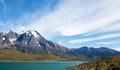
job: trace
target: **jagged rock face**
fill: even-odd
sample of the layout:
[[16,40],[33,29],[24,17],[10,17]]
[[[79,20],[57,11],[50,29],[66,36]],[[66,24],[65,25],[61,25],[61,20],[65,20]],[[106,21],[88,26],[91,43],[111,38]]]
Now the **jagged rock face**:
[[4,33],[0,32],[0,43],[2,43],[3,39],[3,34]]
[[14,32],[10,31],[5,35],[10,39],[11,38],[17,38],[18,36],[18,34]]
[[0,32],[0,48],[4,47],[3,46],[2,44],[4,39],[5,39],[2,32]]
[[64,47],[63,46],[48,40],[47,40],[40,35],[37,31],[28,31],[20,35],[17,39],[17,44],[16,42],[17,49],[23,52],[32,53],[51,53],[59,56],[66,57],[71,56],[70,52],[73,52],[69,49]]
[[17,36],[17,33],[15,33],[11,31],[7,33],[0,32],[0,48],[11,48],[14,44],[12,43],[16,40]]
[[18,34],[14,32],[10,31],[7,33],[0,32],[0,48],[16,48],[16,49],[21,51],[25,53],[51,53],[62,57],[66,57],[75,56],[74,54],[73,56],[73,51],[65,47],[63,47],[63,46],[48,40],[47,40],[40,35],[37,31],[28,31],[21,34]]
[[17,39],[17,43],[16,44],[18,49],[22,51],[23,52],[35,52],[33,53],[40,51],[41,52],[42,52],[42,50],[41,51],[39,50],[42,49],[37,40],[39,38],[35,38],[35,36],[30,32],[32,31],[28,31],[28,32],[21,34]]

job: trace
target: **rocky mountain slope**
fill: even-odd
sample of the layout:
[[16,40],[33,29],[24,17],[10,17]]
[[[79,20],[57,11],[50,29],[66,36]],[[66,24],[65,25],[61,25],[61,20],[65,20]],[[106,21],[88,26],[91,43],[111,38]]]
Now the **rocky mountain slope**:
[[[71,57],[75,57],[78,55],[76,54],[72,51],[72,50],[65,47],[54,42],[47,40],[40,35],[37,31],[31,31],[23,32],[22,34],[18,34],[14,32],[10,31],[11,32],[5,33],[1,32],[0,35],[0,48],[16,48],[18,50],[23,52],[24,53],[49,53],[62,57],[67,57],[67,58]],[[80,57],[80,54],[79,55]]]
[[10,47],[14,46],[16,40],[18,36],[18,34],[14,32],[10,31],[7,33],[0,32],[0,48],[12,48]]
[[42,54],[46,53],[55,54],[53,55],[59,56],[65,58],[73,59],[77,57],[77,58],[82,57],[87,57],[91,58],[105,56],[116,55],[120,54],[120,52],[107,48],[102,47],[100,48],[91,48],[85,47],[74,49],[70,49],[56,43],[51,41],[47,40],[43,37],[36,31],[32,30],[28,31],[27,31],[20,34],[17,33],[12,31],[6,32],[0,32],[0,49],[9,48],[13,48],[20,51],[24,53],[33,53],[31,54],[44,53]]
[[24,33],[19,36],[16,41],[17,41],[16,45],[18,50],[23,51],[21,52],[34,53],[50,53],[54,54],[58,56],[65,57],[72,57],[75,55],[72,55],[73,51],[63,46],[51,41],[47,40],[40,35],[37,31],[28,31]]
[[119,52],[115,50],[104,47],[96,48],[91,47],[91,48],[84,46],[86,47],[82,47],[77,49],[73,49],[75,53],[81,53],[81,54],[86,56],[87,57],[92,58],[101,57],[108,56],[112,56],[119,55],[120,53],[120,52]]

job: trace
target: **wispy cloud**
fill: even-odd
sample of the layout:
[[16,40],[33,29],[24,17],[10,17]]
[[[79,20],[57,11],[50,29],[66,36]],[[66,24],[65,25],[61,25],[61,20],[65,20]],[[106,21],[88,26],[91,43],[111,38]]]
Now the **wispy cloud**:
[[113,22],[111,22],[111,24],[106,25],[97,29],[92,32],[87,33],[86,36],[97,34],[104,33],[117,32],[119,32],[120,30],[120,21],[115,22],[117,21]]
[[[60,34],[65,36],[69,36],[81,34],[92,33],[93,31],[93,34],[98,33],[94,31],[96,30],[100,32],[105,31],[107,31],[105,32],[117,30],[120,28],[116,25],[113,23],[119,20],[120,20],[120,14],[119,16],[120,12],[119,5],[120,7],[120,2],[119,0],[113,1],[115,0],[104,0],[98,1],[92,0],[92,2],[90,2],[87,0],[86,1],[80,0],[62,0],[56,7],[56,9],[54,11],[50,12],[43,16],[38,18],[35,20],[30,19],[31,22],[28,23],[30,23],[29,25],[21,26],[16,27],[17,32],[18,31],[25,30],[36,30],[45,35],[46,37],[49,33],[52,37],[53,36],[56,34]],[[114,26],[110,26],[113,24]],[[107,26],[108,30],[106,28]],[[119,23],[118,25],[120,25]],[[104,30],[105,29],[107,30]]]
[[96,44],[100,45],[100,44],[108,46],[107,45],[117,44],[120,44],[120,42],[116,41],[118,42],[99,42]]
[[120,51],[120,48],[111,48],[118,51]]
[[[113,38],[120,37],[120,8],[119,10],[120,4],[120,0],[59,0],[55,5],[53,9],[53,7],[54,1],[52,4],[50,0],[50,3],[45,0],[47,3],[44,4],[46,5],[39,5],[39,4],[36,0],[36,2],[31,2],[31,4],[30,5],[28,1],[30,0],[25,1],[28,2],[26,3],[24,3],[22,0],[14,2],[12,6],[11,3],[7,3],[10,2],[5,0],[0,0],[1,7],[0,10],[2,9],[2,13],[4,12],[3,16],[0,16],[0,31],[4,31],[11,30],[19,32],[24,31],[32,30],[36,30],[40,32],[44,37],[48,39],[55,40],[54,38],[56,38],[56,41],[62,44],[66,44],[66,46],[81,46],[81,44],[83,45],[98,46],[102,46],[106,45],[107,46],[111,44],[115,44],[116,42],[117,46],[118,44],[116,40],[112,39],[112,42],[107,42],[103,40],[106,39],[104,40],[108,39]],[[92,41],[96,42],[95,43],[95,45],[91,45]],[[24,4],[28,4],[26,8],[25,9]],[[57,37],[62,37],[60,42],[58,39],[60,39]],[[16,6],[15,8],[14,10],[13,6]],[[27,7],[30,7],[30,9],[27,9]],[[20,4],[17,6],[16,5],[16,4]],[[96,41],[100,41],[99,43]],[[39,6],[41,7],[36,7]],[[34,8],[36,9],[31,9]],[[113,40],[115,41],[114,43]],[[51,0],[53,1],[55,0]],[[42,4],[42,0],[41,3]]]
[[63,45],[63,41],[61,40],[56,43],[59,43],[61,45]]
[[[90,0],[61,0],[57,6],[56,7],[54,11],[48,11],[49,7],[46,7],[46,9],[44,12],[38,13],[41,11],[39,10],[31,14],[32,13],[24,14],[18,19],[14,20],[9,20],[4,23],[9,23],[9,21],[10,21],[11,25],[10,23],[11,27],[10,28],[8,27],[4,24],[4,26],[10,30],[20,31],[35,30],[39,31],[41,34],[48,38],[53,37],[59,34],[63,35],[64,36],[72,36],[80,34],[84,34],[84,35],[88,33],[91,34],[96,34],[106,32],[116,31],[120,30],[120,25],[119,23],[115,24],[116,22],[120,20],[120,12],[119,5],[120,7],[120,2],[119,0],[113,1],[115,0],[104,0],[98,1],[94,0],[88,1]],[[5,7],[5,4],[4,0],[0,0],[0,1]],[[88,41],[93,41],[90,39],[88,39]],[[42,16],[39,15],[42,13]],[[83,40],[84,42],[87,40]],[[98,38],[95,39],[99,39],[99,36]],[[17,23],[16,24],[16,25],[13,24]],[[77,41],[81,42],[78,40],[77,40]],[[3,23],[2,24],[3,26]]]
[[105,39],[113,38],[120,37],[120,33],[118,32],[119,33],[107,34],[95,37],[89,38],[80,39],[70,40],[69,43],[80,43],[93,41]]

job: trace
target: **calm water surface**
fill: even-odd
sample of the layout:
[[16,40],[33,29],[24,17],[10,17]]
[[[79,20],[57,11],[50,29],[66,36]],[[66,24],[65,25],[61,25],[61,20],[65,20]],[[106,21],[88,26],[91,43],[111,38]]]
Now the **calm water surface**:
[[63,62],[0,62],[0,70],[63,70],[68,67],[75,66],[79,64],[81,64],[86,62],[88,61],[67,61]]

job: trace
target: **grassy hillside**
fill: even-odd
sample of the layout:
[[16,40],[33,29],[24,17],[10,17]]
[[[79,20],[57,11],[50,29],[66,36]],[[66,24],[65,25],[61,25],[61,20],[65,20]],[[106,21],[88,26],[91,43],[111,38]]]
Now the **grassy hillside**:
[[80,65],[68,68],[65,70],[120,70],[120,56],[112,56],[110,57],[98,58],[93,60],[93,61],[89,63],[85,63]]
[[21,52],[14,49],[0,49],[0,61],[54,61],[52,60],[56,61],[63,60],[61,58],[49,53],[50,54],[33,54],[21,53]]

